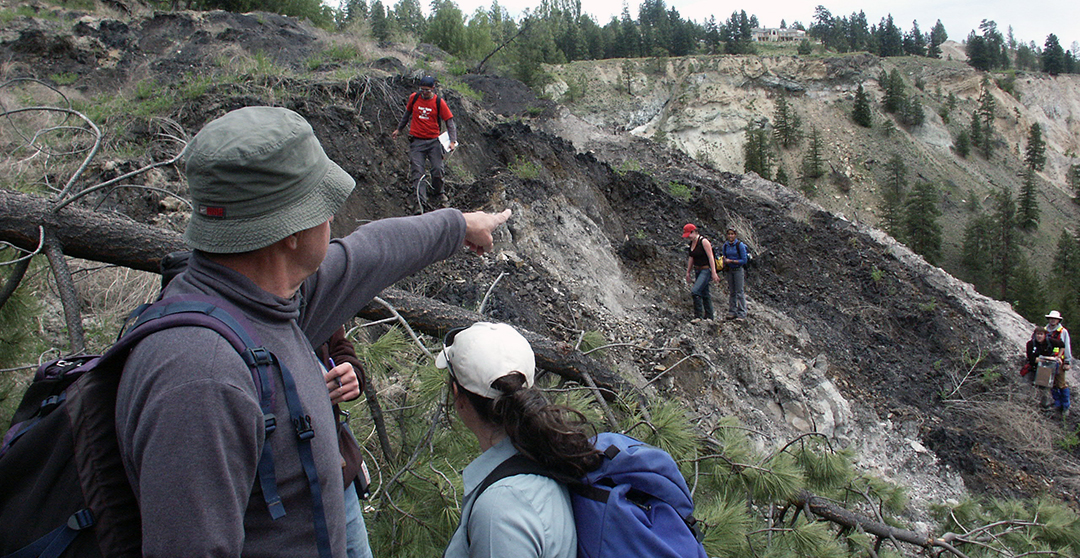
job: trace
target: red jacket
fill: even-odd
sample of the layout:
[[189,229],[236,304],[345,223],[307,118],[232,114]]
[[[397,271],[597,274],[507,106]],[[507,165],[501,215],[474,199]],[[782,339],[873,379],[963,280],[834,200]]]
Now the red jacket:
[[[410,136],[422,139],[433,139],[438,137],[441,131],[439,119],[448,120],[454,117],[445,101],[440,96],[435,96],[431,99],[425,99],[417,93],[413,93],[408,100],[407,107],[412,107],[411,111]],[[438,109],[436,112],[436,102],[438,102]]]

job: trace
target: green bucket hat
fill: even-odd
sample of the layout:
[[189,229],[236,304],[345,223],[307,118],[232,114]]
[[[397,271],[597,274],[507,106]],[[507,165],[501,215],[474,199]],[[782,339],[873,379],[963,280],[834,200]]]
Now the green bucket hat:
[[185,150],[186,171],[190,195],[194,209],[183,238],[191,248],[211,253],[240,253],[266,247],[294,233],[324,223],[337,212],[355,186],[355,181],[326,155],[311,126],[302,116],[288,109],[272,107],[247,107],[230,112],[209,123],[194,137]]

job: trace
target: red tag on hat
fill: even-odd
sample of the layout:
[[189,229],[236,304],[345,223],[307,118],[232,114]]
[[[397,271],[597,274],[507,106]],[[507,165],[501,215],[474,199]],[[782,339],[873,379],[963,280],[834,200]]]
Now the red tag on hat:
[[205,206],[199,205],[199,213],[207,217],[220,218],[225,218],[225,208],[220,206]]

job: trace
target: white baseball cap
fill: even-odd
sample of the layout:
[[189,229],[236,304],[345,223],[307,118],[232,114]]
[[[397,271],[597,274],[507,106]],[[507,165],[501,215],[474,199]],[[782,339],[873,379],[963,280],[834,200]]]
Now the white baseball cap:
[[478,322],[469,327],[452,330],[446,334],[443,350],[437,355],[435,364],[437,368],[448,369],[457,382],[468,391],[493,400],[503,394],[491,386],[494,381],[517,371],[525,376],[525,387],[533,387],[535,372],[535,356],[527,340],[512,326],[502,323]]

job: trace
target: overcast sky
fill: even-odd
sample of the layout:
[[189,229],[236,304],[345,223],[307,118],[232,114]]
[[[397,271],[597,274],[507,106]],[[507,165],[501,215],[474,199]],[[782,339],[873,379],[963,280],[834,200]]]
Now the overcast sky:
[[[782,18],[790,25],[798,20],[809,27],[817,5],[824,5],[835,17],[848,16],[861,10],[865,12],[868,22],[873,25],[891,13],[897,26],[905,32],[911,29],[913,21],[917,20],[922,31],[928,32],[940,18],[951,40],[962,41],[983,19],[994,20],[1004,36],[1011,24],[1016,40],[1033,41],[1041,47],[1049,33],[1055,33],[1064,49],[1069,49],[1074,41],[1080,41],[1080,0],[910,0],[895,2],[842,0],[834,1],[812,0],[773,0],[760,4],[756,2],[735,3],[712,0],[665,0],[666,6],[676,8],[682,17],[702,23],[714,15],[719,23],[726,20],[734,10],[746,10],[749,15],[756,15],[763,26],[778,27]],[[583,11],[594,16],[600,25],[606,24],[612,15],[619,16],[624,0],[582,0]],[[497,0],[517,18],[522,10],[539,6],[540,0]],[[492,0],[454,0],[466,15],[471,15],[477,7],[489,8]],[[640,0],[628,0],[631,18],[637,19]]]

